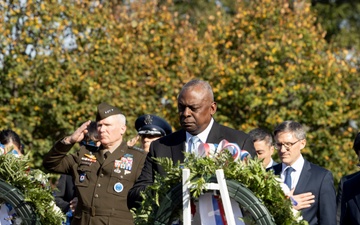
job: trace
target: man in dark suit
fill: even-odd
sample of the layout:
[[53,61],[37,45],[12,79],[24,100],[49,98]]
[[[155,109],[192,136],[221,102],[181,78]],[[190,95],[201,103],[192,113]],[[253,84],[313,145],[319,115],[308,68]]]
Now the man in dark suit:
[[[150,149],[140,176],[128,194],[128,207],[132,208],[137,206],[136,202],[141,201],[140,192],[153,183],[155,172],[165,175],[164,170],[151,159],[154,157],[166,157],[171,158],[174,163],[180,162],[184,162],[184,152],[193,152],[191,144],[195,145],[194,149],[202,143],[214,143],[218,144],[221,140],[225,139],[230,142],[237,143],[241,149],[249,152],[252,157],[256,155],[252,140],[246,133],[223,126],[214,121],[213,116],[216,112],[217,106],[214,100],[212,89],[208,82],[200,80],[192,80],[183,86],[178,97],[178,109],[180,122],[182,129],[176,132],[152,142]],[[192,138],[198,138],[197,142],[192,143]]]
[[[337,202],[338,211],[337,214],[338,224],[348,225],[353,225],[360,224],[360,172],[355,172],[355,173],[342,177],[338,187]],[[360,160],[360,133],[358,133],[354,141],[353,148],[357,155]]]
[[343,225],[360,225],[360,174],[357,174],[343,183],[343,193],[341,201],[341,213],[340,224]]
[[61,174],[60,178],[59,178],[57,186],[57,190],[54,192],[55,202],[56,204],[62,211],[65,215],[71,208],[71,201],[76,197],[75,192],[75,187],[72,176],[71,175]]
[[275,141],[275,145],[282,163],[272,167],[275,174],[280,176],[290,188],[290,196],[296,201],[293,201],[293,208],[301,211],[303,218],[311,225],[319,224],[324,225],[336,225],[336,194],[333,182],[333,177],[330,171],[311,163],[303,158],[301,151],[306,146],[306,133],[304,127],[299,123],[292,121],[285,121],[276,127],[274,133]]
[[258,159],[262,160],[263,165],[266,169],[274,166],[278,164],[278,163],[273,160],[272,156],[274,152],[274,143],[272,134],[265,130],[261,128],[255,128],[249,132],[249,134],[252,138]]

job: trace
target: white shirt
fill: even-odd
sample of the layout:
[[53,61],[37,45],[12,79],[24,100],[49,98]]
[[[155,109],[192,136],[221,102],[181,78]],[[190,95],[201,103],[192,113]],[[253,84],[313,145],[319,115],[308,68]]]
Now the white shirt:
[[[214,122],[213,118],[211,118],[211,120],[209,124],[204,131],[196,135],[200,140],[202,142],[198,142],[196,148],[198,148],[201,143],[206,143],[208,135],[209,135],[211,128]],[[193,135],[189,134],[191,133],[186,132],[186,152],[190,152],[191,147],[190,144],[190,139]]]
[[[304,159],[302,155],[300,155],[300,157],[296,160],[294,164],[290,166],[295,170],[291,173],[291,179],[292,183],[291,185],[291,189],[294,189],[296,186],[299,180],[300,175],[304,165]],[[285,180],[285,171],[289,166],[285,165],[287,164],[282,163],[282,167],[281,178],[284,183]]]
[[272,158],[270,158],[270,161],[266,167],[267,170],[268,168],[272,167],[274,162]]

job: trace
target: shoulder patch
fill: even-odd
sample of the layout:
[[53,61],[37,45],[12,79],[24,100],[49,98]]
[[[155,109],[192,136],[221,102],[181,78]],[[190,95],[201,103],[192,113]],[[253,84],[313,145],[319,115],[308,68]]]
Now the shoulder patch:
[[136,146],[128,146],[129,149],[144,153],[145,153],[144,149],[141,148]]

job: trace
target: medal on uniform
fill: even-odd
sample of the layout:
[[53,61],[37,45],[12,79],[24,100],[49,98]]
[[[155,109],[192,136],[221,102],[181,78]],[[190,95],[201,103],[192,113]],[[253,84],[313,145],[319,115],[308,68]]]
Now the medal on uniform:
[[96,162],[96,157],[94,155],[90,154],[84,154],[84,157],[81,157],[82,164],[91,165],[91,164]]
[[116,173],[120,173],[121,172],[120,168],[121,164],[121,160],[115,160],[114,165],[114,169],[115,167],[114,172]]
[[80,163],[83,164],[90,166],[92,163],[93,162],[83,161]]
[[120,168],[124,170],[124,174],[127,175],[125,174],[130,174],[132,169],[133,161],[133,155],[131,154],[126,154],[120,159],[121,163]]
[[80,173],[79,181],[82,182],[85,180],[86,175],[87,174],[83,173],[81,175]]
[[122,192],[123,190],[123,184],[119,182],[117,182],[114,186],[114,191],[118,193]]
[[84,154],[84,156],[88,158],[96,161],[96,156],[94,155],[90,152],[90,154]]

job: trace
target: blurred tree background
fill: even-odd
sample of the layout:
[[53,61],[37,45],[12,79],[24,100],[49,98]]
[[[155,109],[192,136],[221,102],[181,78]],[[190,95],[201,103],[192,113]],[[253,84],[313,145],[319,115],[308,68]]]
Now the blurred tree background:
[[210,0],[184,1],[179,0],[139,1],[124,2],[116,0],[110,1],[98,1],[17,0],[0,2],[0,85],[0,119],[1,129],[11,128],[20,135],[33,160],[33,168],[41,167],[42,157],[51,147],[55,141],[72,132],[84,121],[95,118],[97,104],[104,101],[119,107],[127,117],[128,129],[125,140],[135,135],[134,121],[140,114],[153,113],[168,119],[174,130],[179,129],[176,98],[183,84],[195,77],[209,81],[213,88],[218,107],[215,119],[219,122],[247,132],[256,127],[264,127],[271,130],[279,123],[285,120],[296,120],[308,127],[308,144],[303,153],[306,158],[332,171],[337,182],[342,175],[355,171],[358,160],[352,149],[353,140],[358,130],[360,97],[359,56],[359,1],[345,2],[321,2],[265,0],[214,1]]

